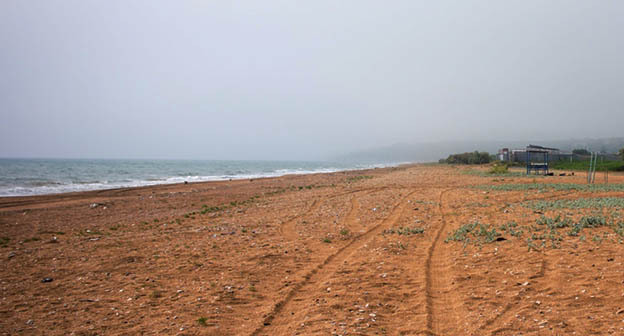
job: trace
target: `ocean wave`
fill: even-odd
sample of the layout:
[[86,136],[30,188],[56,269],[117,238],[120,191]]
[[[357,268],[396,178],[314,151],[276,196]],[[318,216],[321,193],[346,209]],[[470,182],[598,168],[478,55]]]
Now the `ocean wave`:
[[46,181],[32,181],[17,184],[11,183],[0,186],[0,196],[23,196],[51,194],[122,188],[148,186],[166,184],[172,184],[188,182],[198,182],[232,180],[265,178],[276,177],[287,175],[295,175],[338,172],[339,171],[379,168],[399,165],[397,164],[368,164],[366,165],[355,165],[348,167],[322,167],[311,169],[301,168],[286,168],[267,170],[260,172],[252,172],[236,169],[223,171],[223,174],[215,175],[202,175],[194,174],[157,177],[151,176],[143,178],[133,179],[124,178],[114,181],[110,181],[106,179],[96,180],[85,180],[81,181],[77,180],[70,182]]

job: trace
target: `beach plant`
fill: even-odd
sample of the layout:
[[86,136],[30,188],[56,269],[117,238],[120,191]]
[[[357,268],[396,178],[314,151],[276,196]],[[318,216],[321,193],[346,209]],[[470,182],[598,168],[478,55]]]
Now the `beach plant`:
[[530,209],[544,211],[544,210],[561,209],[601,209],[605,208],[624,209],[624,198],[614,197],[602,197],[600,198],[581,198],[569,200],[568,199],[558,200],[541,200],[525,202],[522,205]]
[[524,231],[523,230],[518,228],[518,223],[514,221],[511,221],[501,225],[499,228],[500,231],[506,232],[515,237],[517,237],[522,236]]
[[495,162],[488,172],[490,174],[498,174],[496,175],[507,174],[508,172],[508,164],[503,162]]
[[358,176],[348,177],[346,180],[347,183],[352,183],[368,179],[372,179],[373,177],[374,176],[364,175],[360,175]]
[[614,225],[614,230],[620,237],[624,237],[624,221],[619,221],[618,223]]
[[[488,207],[491,205],[484,203],[477,202],[473,202],[466,205],[468,207]],[[487,200],[487,195],[486,198]]]
[[532,250],[539,250],[537,246],[533,243],[533,239],[531,238],[527,238],[528,253],[529,252]]
[[407,235],[423,234],[425,231],[425,229],[420,227],[399,227],[397,228],[393,228],[387,229],[383,231],[383,234],[393,234],[404,235],[409,236]]
[[532,191],[536,190],[541,191],[575,191],[598,192],[613,192],[624,191],[624,184],[586,184],[564,183],[509,183],[507,184],[497,184],[475,185],[473,188],[490,191]]
[[[542,215],[530,224],[521,226],[515,220],[500,225],[495,228],[477,221],[463,225],[453,232],[446,238],[445,242],[457,241],[463,242],[464,248],[468,245],[474,244],[479,246],[501,240],[507,240],[502,235],[509,235],[516,238],[523,236],[527,232],[526,242],[529,251],[541,250],[547,247],[555,249],[560,248],[566,237],[579,237],[579,241],[585,241],[584,230],[588,229],[611,228],[619,238],[620,242],[624,236],[624,221],[607,217],[600,214],[593,214],[581,217],[576,220],[560,215],[550,217]],[[599,236],[599,238],[593,238],[592,241],[599,243],[609,240],[610,232],[601,230],[602,237],[594,230],[591,237]]]
[[[508,170],[504,172],[496,171],[492,171],[492,168],[488,171],[472,169],[467,169],[462,171],[463,174],[474,176],[483,177],[534,177],[534,175],[528,175],[526,173],[515,171],[510,171]],[[541,175],[535,175],[539,177]]]
[[472,241],[478,243],[491,243],[497,240],[501,235],[495,228],[490,225],[483,224],[478,221],[477,221],[463,225],[459,228],[450,234],[445,240],[445,242],[456,241],[466,241],[472,237]]

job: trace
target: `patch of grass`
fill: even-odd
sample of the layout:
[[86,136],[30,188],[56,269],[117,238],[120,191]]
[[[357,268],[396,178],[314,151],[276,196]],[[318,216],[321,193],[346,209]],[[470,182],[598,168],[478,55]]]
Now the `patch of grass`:
[[390,248],[395,249],[403,250],[407,249],[408,244],[398,241],[400,242],[392,243],[390,244]]
[[326,243],[330,243],[333,241],[328,237],[326,237],[322,239],[322,242]]
[[616,197],[604,197],[602,198],[581,198],[569,200],[568,199],[560,200],[542,200],[526,202],[521,205],[531,209],[536,210],[568,209],[600,209],[607,208],[624,209],[624,198]]
[[198,324],[201,326],[207,326],[207,318],[205,317],[201,317],[197,319]]
[[526,173],[514,171],[498,172],[485,171],[481,170],[467,169],[462,171],[463,174],[482,177],[538,177],[542,175],[527,175]]
[[9,237],[0,237],[0,247],[7,247],[8,243],[9,243],[10,239]]
[[456,241],[466,242],[485,243],[491,243],[497,240],[497,238],[502,235],[494,228],[490,225],[487,225],[476,221],[471,223],[463,225],[448,236],[445,240],[445,242]]
[[360,176],[356,176],[348,177],[346,180],[347,183],[352,183],[368,179],[372,179],[373,177],[374,176],[364,175],[358,175]]
[[488,172],[490,174],[497,174],[495,175],[507,174],[508,172],[508,166],[506,163],[500,162],[495,162]]
[[[224,210],[224,207],[216,206],[209,207],[205,205],[204,205],[200,211],[201,214],[211,213],[220,211]],[[188,218],[186,214],[184,218]]]
[[624,223],[623,221],[619,221],[618,223],[613,226],[614,227],[614,231],[621,237],[624,237]]
[[[590,164],[589,160],[584,161],[571,161],[573,162],[565,161],[561,161],[552,163],[551,166],[552,169],[563,170],[567,170],[588,171]],[[617,161],[605,161],[597,162],[596,167],[596,171],[624,171],[624,161],[619,160]]]
[[348,235],[349,233],[349,231],[348,230],[343,228],[343,229],[340,230],[340,234],[344,236]]
[[[608,225],[607,221],[604,217],[600,216],[583,216],[578,222],[571,225],[571,229],[568,233],[569,236],[578,236],[584,228],[594,228],[606,226]],[[613,225],[615,233],[617,233],[617,226]]]
[[563,183],[520,183],[516,184],[500,184],[494,185],[492,184],[472,186],[477,189],[492,191],[531,191],[535,190],[542,191],[576,191],[601,192],[624,191],[624,184],[585,184]]
[[468,207],[488,207],[491,205],[487,204],[478,202],[473,202],[466,205]]
[[511,221],[501,225],[499,228],[502,232],[506,232],[515,237],[519,237],[523,235],[524,231],[518,227],[518,225],[515,221]]

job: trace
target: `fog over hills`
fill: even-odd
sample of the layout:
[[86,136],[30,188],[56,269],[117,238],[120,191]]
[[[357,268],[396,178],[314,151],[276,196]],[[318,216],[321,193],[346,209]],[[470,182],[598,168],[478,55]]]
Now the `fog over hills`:
[[591,151],[610,153],[615,153],[624,146],[624,137],[615,137],[615,138],[550,140],[530,140],[496,141],[457,141],[422,143],[401,143],[359,151],[333,157],[332,160],[341,161],[376,162],[429,162],[436,161],[441,158],[446,158],[449,154],[479,150],[494,154],[501,148],[523,148],[530,144],[540,145],[557,148],[566,151],[581,148]]

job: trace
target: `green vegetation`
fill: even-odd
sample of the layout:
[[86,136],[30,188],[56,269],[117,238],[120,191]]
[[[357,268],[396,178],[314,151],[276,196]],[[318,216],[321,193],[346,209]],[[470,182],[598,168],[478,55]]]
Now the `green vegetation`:
[[[582,161],[563,161],[555,162],[551,163],[551,169],[562,170],[571,170],[588,171],[590,163],[589,160],[584,160]],[[596,167],[596,171],[624,171],[624,161],[601,161],[599,157]]]
[[[203,205],[203,206],[200,212],[202,214],[210,213],[215,212],[221,211],[225,209],[225,207],[221,207],[217,206],[209,207],[207,205]],[[188,214],[184,216],[186,217],[184,218],[188,218]]]
[[503,232],[505,232],[510,234],[511,236],[518,237],[522,236],[524,232],[522,229],[518,228],[518,224],[514,221],[512,221],[505,224],[503,224],[498,228]]
[[404,250],[407,248],[408,244],[404,244],[403,242],[397,242],[395,243],[390,243],[390,245],[389,245],[391,249],[395,249]]
[[507,163],[501,162],[496,162],[490,169],[488,172],[490,174],[507,174],[508,172],[508,167]]
[[0,237],[0,247],[7,247],[7,245],[10,240],[10,238],[6,237]]
[[[500,173],[496,172],[491,171],[493,170],[487,171],[477,170],[473,169],[469,169],[463,171],[464,174],[483,177],[526,177],[530,176],[523,172],[512,171],[506,170],[508,171]],[[542,177],[542,175],[532,175],[529,177]]]
[[364,175],[360,175],[358,176],[348,177],[346,180],[347,183],[351,183],[361,181],[361,180],[372,179],[373,177],[374,176]]
[[406,227],[400,227],[397,229],[392,228],[383,231],[383,234],[389,234],[408,235],[423,234],[425,230],[424,228],[416,227],[410,227],[412,228]]
[[490,243],[496,241],[501,234],[494,228],[490,225],[483,224],[477,221],[471,223],[463,225],[448,236],[445,240],[445,242],[455,241],[459,241],[469,243],[469,242],[482,243]]
[[[585,229],[611,228],[619,238],[619,242],[623,244],[624,232],[624,221],[619,219],[619,214],[614,215],[611,220],[601,215],[584,216],[576,221],[567,217],[558,216],[554,217],[541,216],[531,225],[520,226],[514,220],[498,227],[500,232],[491,226],[476,222],[463,225],[446,238],[445,242],[457,241],[464,243],[464,247],[471,243],[480,246],[484,243],[489,243],[506,240],[512,237],[519,239],[527,234],[526,242],[529,251],[544,249],[549,244],[551,248],[559,248],[565,237],[578,237],[579,242],[586,241],[586,236],[582,234]],[[592,241],[598,243],[608,240],[610,236],[609,232],[603,230],[599,232],[592,232],[593,237]]]
[[348,235],[349,233],[349,231],[348,230],[343,228],[343,229],[340,230],[340,234],[344,236]]
[[624,209],[624,198],[614,197],[604,197],[602,198],[582,198],[567,200],[569,199],[557,200],[540,200],[527,202],[523,203],[523,206],[536,210],[568,209],[596,209],[609,208]]
[[203,326],[207,326],[207,318],[205,317],[199,317],[197,321],[199,325]]
[[624,191],[624,184],[584,184],[562,183],[528,183],[524,184],[520,183],[520,184],[476,185],[475,188],[483,190],[496,191],[529,191],[533,190],[544,191],[577,191],[600,192],[620,191]]
[[332,242],[330,238],[328,237],[326,237],[321,241],[325,243],[330,243]]
[[440,163],[455,164],[485,164],[491,162],[491,155],[487,152],[481,152],[475,151],[473,152],[469,152],[457,154],[453,154],[449,155],[447,159],[442,159],[439,161]]

